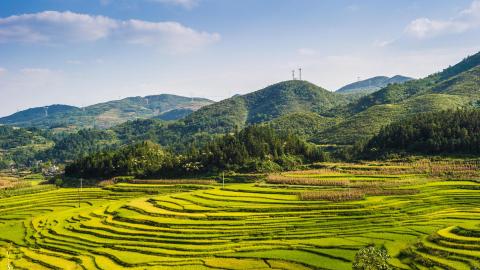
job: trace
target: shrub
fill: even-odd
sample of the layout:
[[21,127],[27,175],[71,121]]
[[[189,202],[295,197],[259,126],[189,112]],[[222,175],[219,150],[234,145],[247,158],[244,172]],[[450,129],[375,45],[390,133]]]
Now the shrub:
[[389,258],[387,251],[384,247],[380,248],[377,248],[373,246],[368,246],[362,249],[361,249],[356,253],[353,265],[353,270],[387,270],[391,269],[387,261]]

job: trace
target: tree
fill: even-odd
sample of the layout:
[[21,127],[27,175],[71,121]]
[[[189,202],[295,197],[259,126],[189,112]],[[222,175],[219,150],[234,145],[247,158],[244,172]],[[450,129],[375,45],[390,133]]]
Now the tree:
[[387,270],[391,269],[387,261],[389,257],[387,251],[384,247],[378,248],[372,245],[359,250],[355,256],[353,267],[354,270]]

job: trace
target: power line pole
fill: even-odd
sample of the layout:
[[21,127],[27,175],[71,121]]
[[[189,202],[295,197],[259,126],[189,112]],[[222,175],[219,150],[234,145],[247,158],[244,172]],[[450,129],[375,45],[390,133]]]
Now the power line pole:
[[222,190],[224,188],[225,182],[224,172],[222,170]]

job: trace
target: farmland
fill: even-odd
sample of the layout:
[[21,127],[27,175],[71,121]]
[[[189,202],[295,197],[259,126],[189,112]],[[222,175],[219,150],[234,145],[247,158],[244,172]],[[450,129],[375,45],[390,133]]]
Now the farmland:
[[402,269],[480,269],[480,178],[478,161],[450,161],[431,161],[368,163],[363,164],[331,163],[318,164],[317,169],[261,175],[256,182],[218,184],[209,180],[144,180],[82,189],[70,188],[40,189],[34,192],[5,195],[0,200],[0,269],[7,269],[7,265],[20,269],[351,269],[356,252],[369,244],[385,247],[390,255],[389,263],[392,267]]

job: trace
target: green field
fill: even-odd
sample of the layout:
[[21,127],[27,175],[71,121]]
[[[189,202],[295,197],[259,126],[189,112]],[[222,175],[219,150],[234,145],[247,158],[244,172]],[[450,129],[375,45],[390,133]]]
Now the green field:
[[[195,182],[178,185],[144,181],[133,184],[124,183],[101,188],[65,189],[46,189],[33,193],[0,198],[0,269],[41,269],[337,269],[351,269],[356,252],[361,248],[370,244],[386,247],[391,258],[389,262],[395,269],[480,269],[480,183],[477,163],[432,163],[341,164],[321,164],[322,168],[316,170],[284,173],[270,176],[252,183],[213,184],[209,181],[202,185]],[[361,198],[321,199],[300,200],[307,191],[322,196],[340,193],[361,194]]]

